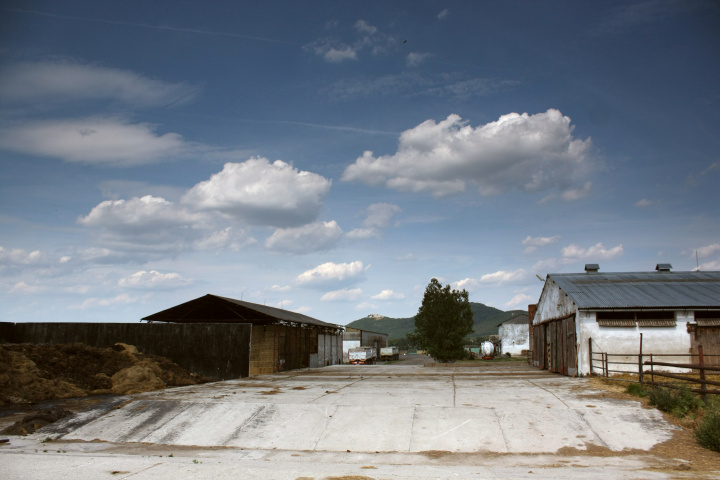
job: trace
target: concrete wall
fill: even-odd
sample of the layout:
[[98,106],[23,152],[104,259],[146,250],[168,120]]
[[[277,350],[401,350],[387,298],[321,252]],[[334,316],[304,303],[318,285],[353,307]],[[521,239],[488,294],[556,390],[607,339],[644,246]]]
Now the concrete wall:
[[9,343],[58,344],[79,342],[90,346],[107,347],[119,342],[136,346],[141,353],[160,355],[168,358],[187,370],[216,379],[231,379],[249,376],[249,360],[251,329],[251,324],[206,323],[200,324],[157,323],[25,323],[9,324],[5,323],[0,326],[0,340]]
[[[681,363],[691,363],[691,357],[682,356],[676,357],[662,357],[662,354],[688,354],[691,350],[691,338],[687,331],[687,324],[695,319],[692,311],[675,311],[676,327],[611,327],[599,326],[594,312],[579,311],[576,320],[578,336],[578,369],[580,374],[589,374],[590,370],[589,344],[587,339],[592,338],[594,352],[602,351],[612,354],[630,354],[626,357],[610,357],[609,361],[624,362],[636,362],[632,365],[610,365],[608,369],[615,370],[638,372],[637,364],[640,345],[640,333],[643,333],[643,355],[653,354],[653,360],[666,362]],[[684,370],[669,367],[654,367],[659,370],[680,372]]]
[[514,324],[504,323],[499,328],[499,335],[501,342],[501,354],[504,355],[509,352],[512,355],[521,355],[522,351],[530,349],[529,336],[529,324]]

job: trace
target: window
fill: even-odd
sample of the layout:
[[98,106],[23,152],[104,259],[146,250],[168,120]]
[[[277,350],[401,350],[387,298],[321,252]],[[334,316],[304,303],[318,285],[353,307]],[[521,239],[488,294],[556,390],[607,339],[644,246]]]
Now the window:
[[635,327],[636,325],[642,327],[676,327],[676,321],[674,311],[648,311],[632,312],[623,311],[619,312],[614,311],[610,312],[596,312],[596,319],[600,327]]
[[720,311],[695,311],[694,314],[695,321],[696,321],[698,326],[720,326]]

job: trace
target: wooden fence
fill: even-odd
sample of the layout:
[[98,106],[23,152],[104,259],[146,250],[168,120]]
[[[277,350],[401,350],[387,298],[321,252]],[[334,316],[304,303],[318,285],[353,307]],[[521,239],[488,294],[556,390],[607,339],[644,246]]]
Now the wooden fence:
[[[691,384],[694,388],[690,388],[690,391],[700,394],[707,405],[707,394],[715,394],[720,395],[720,389],[713,389],[708,387],[720,387],[720,381],[708,378],[708,376],[720,376],[720,365],[715,362],[709,366],[705,361],[711,359],[720,359],[720,355],[704,355],[702,345],[698,345],[698,354],[642,354],[642,342],[639,354],[613,354],[605,352],[592,350],[592,344],[590,344],[590,375],[598,374],[611,380],[637,383],[654,386],[661,386],[671,388],[678,388],[682,385]],[[674,357],[682,357],[686,359],[697,360],[696,363],[669,362],[664,360]],[[685,370],[685,372],[670,372],[655,370],[655,366],[662,367],[671,367],[677,369]],[[661,377],[681,381],[679,382],[668,382],[656,381],[656,377]],[[617,375],[628,376],[632,378],[622,378]],[[618,356],[623,360],[617,360]],[[635,367],[631,369],[628,365]]]

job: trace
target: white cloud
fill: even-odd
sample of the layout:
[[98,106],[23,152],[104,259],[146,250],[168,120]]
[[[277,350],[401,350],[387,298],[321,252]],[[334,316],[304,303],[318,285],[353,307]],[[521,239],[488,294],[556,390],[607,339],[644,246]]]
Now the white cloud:
[[193,282],[177,273],[168,273],[164,274],[154,270],[148,271],[141,270],[135,273],[118,281],[118,286],[125,288],[138,288],[145,289],[149,288],[160,289],[169,289],[183,287],[191,284]]
[[393,292],[395,291],[387,289],[380,292],[380,293],[375,295],[370,298],[376,300],[388,301],[395,300],[401,300],[405,298],[404,294],[397,292]]
[[423,63],[430,55],[429,53],[419,52],[410,52],[406,57],[406,65],[412,67],[417,66]]
[[8,249],[0,246],[0,268],[12,266],[39,265],[47,265],[50,261],[48,254],[37,250],[30,251],[22,249]]
[[362,295],[362,289],[343,289],[325,293],[321,298],[321,301],[354,301]]
[[587,197],[591,191],[593,182],[588,181],[581,187],[575,189],[571,189],[566,191],[561,194],[561,198],[566,201],[575,201]]
[[363,302],[355,306],[355,309],[360,311],[363,310],[373,310],[377,307],[373,304],[368,302]]
[[341,238],[343,232],[335,220],[328,222],[317,222],[294,228],[278,229],[266,240],[265,245],[267,249],[282,252],[302,254],[312,252],[329,250],[334,247]]
[[329,284],[354,283],[363,279],[365,271],[370,267],[364,266],[362,261],[353,261],[355,262],[337,264],[332,262],[328,262],[306,271],[301,274],[296,278],[295,283],[301,286],[324,286]]
[[375,27],[369,24],[364,20],[358,20],[354,25],[356,30],[360,33],[365,33],[371,35],[375,34],[376,33],[378,29]]
[[331,181],[317,174],[305,171],[300,171],[280,160],[270,163],[266,158],[256,157],[241,163],[226,163],[222,171],[211,176],[209,180],[198,183],[183,196],[181,202],[196,209],[218,211],[250,224],[281,227],[292,227],[306,224],[316,219],[331,185]]
[[290,291],[292,287],[288,285],[284,286],[279,285],[275,284],[277,285],[273,285],[270,287],[270,291],[277,292],[285,292]]
[[127,166],[151,163],[165,158],[183,153],[191,147],[176,133],[156,134],[153,126],[146,124],[130,124],[124,119],[105,117],[91,117],[93,118],[39,121],[5,126],[0,133],[0,148],[30,155],[54,157],[70,162],[110,166]]
[[454,289],[461,289],[470,290],[475,289],[483,285],[501,285],[508,283],[522,281],[526,280],[528,277],[528,272],[523,269],[519,269],[514,271],[499,271],[483,275],[479,279],[471,278],[467,278],[453,283],[452,285]]
[[522,242],[522,244],[527,246],[523,253],[532,253],[536,251],[538,247],[549,245],[557,242],[561,237],[557,235],[550,237],[535,237],[527,236]]
[[75,102],[85,100],[101,100],[118,101],[140,107],[169,105],[190,100],[198,93],[197,88],[184,84],[174,84],[148,78],[129,71],[67,61],[40,61],[11,65],[4,68],[0,80],[0,101],[9,102],[31,102],[35,104],[50,102]]
[[697,267],[692,270],[695,271],[720,271],[720,260],[716,260],[716,261],[705,262],[701,264]]
[[208,236],[200,239],[193,242],[193,249],[200,251],[224,250],[237,251],[246,246],[257,242],[254,238],[249,236],[245,230],[235,230],[231,227],[227,227],[223,229],[212,233]]
[[365,211],[367,217],[363,222],[363,228],[355,229],[348,233],[347,236],[354,239],[363,239],[373,237],[379,237],[383,230],[389,226],[394,215],[399,214],[402,210],[398,205],[387,203],[378,203],[370,205]]
[[38,292],[42,290],[39,286],[29,285],[22,281],[17,283],[10,289],[8,293],[15,294],[33,294]]
[[556,189],[571,199],[580,195],[591,187],[588,183],[577,189],[578,179],[586,174],[589,168],[588,153],[591,140],[573,139],[569,118],[552,108],[546,112],[533,115],[514,113],[502,116],[499,120],[476,128],[466,125],[458,115],[452,115],[439,123],[429,120],[401,134],[396,154],[376,157],[368,150],[346,169],[342,177],[342,181],[357,181],[370,185],[381,186],[402,191],[429,192],[437,197],[464,192],[468,184],[474,185],[481,195],[497,195],[514,189],[530,193]]
[[515,295],[512,299],[505,303],[505,306],[510,308],[522,305],[525,308],[529,302],[537,301],[537,299],[531,296],[524,293],[520,293]]
[[646,199],[642,199],[635,203],[635,206],[640,208],[647,207],[653,204],[654,203],[650,200]]
[[70,306],[71,309],[76,309],[85,310],[91,308],[100,307],[105,308],[137,302],[140,297],[132,297],[125,293],[123,293],[111,298],[89,298],[85,300],[79,305]]
[[620,257],[624,252],[622,244],[616,246],[609,249],[605,247],[603,243],[598,243],[588,248],[584,248],[574,244],[572,244],[562,248],[561,255],[566,258],[579,260],[583,259],[592,260],[611,260]]
[[[717,244],[713,244],[698,248],[696,251],[698,256],[702,258],[710,256],[720,252],[720,243],[715,243]],[[693,251],[691,256],[695,256],[695,251]]]
[[305,46],[305,49],[313,51],[317,55],[323,57],[328,63],[340,63],[347,60],[357,60],[357,53],[356,48],[333,39],[324,38],[315,41]]
[[409,253],[407,254],[396,258],[397,261],[415,261],[416,259],[415,255],[413,253]]
[[447,17],[449,13],[448,9],[443,9],[442,11],[437,14],[437,18],[441,20]]

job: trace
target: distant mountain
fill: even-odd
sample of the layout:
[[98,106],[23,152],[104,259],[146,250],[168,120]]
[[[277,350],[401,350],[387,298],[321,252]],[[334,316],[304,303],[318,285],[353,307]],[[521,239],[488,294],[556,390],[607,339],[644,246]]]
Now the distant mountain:
[[[387,333],[390,338],[397,338],[404,337],[409,333],[414,332],[414,317],[406,318],[400,318],[382,317],[374,315],[359,319],[347,324],[348,327],[356,328],[381,333]],[[480,303],[470,302],[470,305],[473,312],[474,330],[473,336],[482,336],[496,334],[498,333],[498,324],[508,319],[520,314],[526,314],[529,312],[522,310],[503,311]]]

